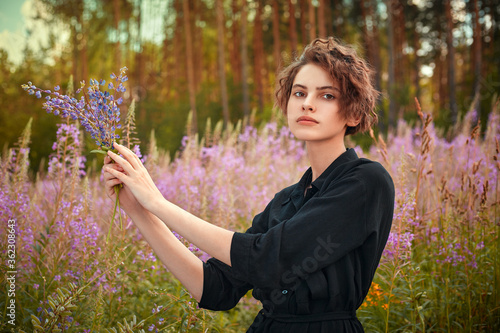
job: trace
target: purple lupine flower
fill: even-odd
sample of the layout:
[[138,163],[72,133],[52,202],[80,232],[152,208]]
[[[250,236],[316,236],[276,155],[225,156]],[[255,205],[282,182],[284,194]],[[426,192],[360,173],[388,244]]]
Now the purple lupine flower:
[[[115,93],[124,93],[126,90],[122,82],[128,81],[125,74],[128,68],[122,67],[118,76],[113,73],[111,76],[118,84],[116,88],[111,82],[107,88],[113,92],[105,91],[101,91],[99,88],[105,84],[105,80],[100,80],[90,79],[90,85],[79,99],[71,96],[65,95],[59,93],[60,87],[55,85],[53,93],[49,90],[43,90],[34,86],[31,81],[21,87],[31,95],[34,94],[40,99],[43,94],[47,94],[43,108],[48,112],[65,118],[69,117],[74,120],[79,120],[82,125],[95,141],[97,145],[105,150],[112,149],[113,142],[120,137],[115,132],[115,128],[119,128],[120,114],[119,106],[123,101],[122,97],[115,96]],[[81,86],[76,92],[78,94],[82,91],[86,83],[82,81]]]

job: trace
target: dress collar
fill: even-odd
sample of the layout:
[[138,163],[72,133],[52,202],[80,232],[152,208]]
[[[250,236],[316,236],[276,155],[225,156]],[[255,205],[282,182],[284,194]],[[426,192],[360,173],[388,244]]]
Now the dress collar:
[[311,185],[312,189],[316,194],[321,189],[325,182],[333,172],[336,168],[348,162],[358,159],[358,157],[354,149],[348,148],[345,152],[335,159],[319,177],[315,181],[311,183],[312,179],[312,168],[310,167],[307,169],[298,183],[298,185],[290,195],[290,199],[291,199],[296,208],[298,208],[303,199],[306,188]]
[[[321,189],[325,181],[333,171],[339,166],[345,163],[358,159],[358,157],[354,149],[348,148],[345,152],[335,159],[327,168],[311,185],[317,190]],[[310,167],[309,169],[311,174],[311,178],[309,180],[309,185],[312,178],[312,171]]]

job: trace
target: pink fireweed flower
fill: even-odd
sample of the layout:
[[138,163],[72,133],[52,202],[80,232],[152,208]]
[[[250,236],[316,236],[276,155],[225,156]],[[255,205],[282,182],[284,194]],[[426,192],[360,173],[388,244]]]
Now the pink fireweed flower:
[[126,91],[123,82],[127,81],[127,77],[125,74],[128,68],[122,67],[119,75],[111,74],[111,78],[117,82],[108,84],[108,90],[101,90],[105,85],[105,80],[100,80],[90,79],[90,84],[85,91],[85,82],[81,81],[81,86],[76,92],[77,95],[83,91],[83,95],[78,100],[77,98],[59,93],[60,87],[55,85],[54,91],[37,88],[31,81],[21,87],[31,95],[41,98],[43,94],[46,94],[43,108],[48,112],[65,118],[69,117],[74,120],[79,120],[82,125],[95,141],[97,145],[105,150],[112,149],[112,143],[120,137],[114,132],[121,128],[120,119],[120,112],[119,105],[123,102],[123,98],[118,96]]

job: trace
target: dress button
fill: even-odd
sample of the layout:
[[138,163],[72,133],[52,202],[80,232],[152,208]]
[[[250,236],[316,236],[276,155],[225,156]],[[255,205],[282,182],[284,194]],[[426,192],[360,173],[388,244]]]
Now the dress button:
[[284,293],[284,295],[288,293],[288,291],[287,290],[283,290],[282,293],[283,295]]

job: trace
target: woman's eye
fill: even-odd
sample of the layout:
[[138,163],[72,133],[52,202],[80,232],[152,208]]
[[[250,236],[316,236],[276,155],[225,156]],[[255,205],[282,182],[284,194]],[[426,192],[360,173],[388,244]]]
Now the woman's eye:
[[324,98],[328,100],[332,100],[335,99],[335,96],[331,94],[327,94],[323,95]]
[[302,97],[306,95],[304,93],[300,91],[297,91],[292,94],[297,97]]

